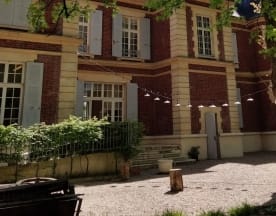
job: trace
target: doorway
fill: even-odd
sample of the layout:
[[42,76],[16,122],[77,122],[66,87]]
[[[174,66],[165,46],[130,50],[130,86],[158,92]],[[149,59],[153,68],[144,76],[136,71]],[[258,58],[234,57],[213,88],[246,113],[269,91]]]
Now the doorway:
[[206,112],[205,115],[205,125],[207,137],[207,153],[208,159],[216,159],[220,158],[219,138],[218,135],[217,118],[217,114],[213,112]]

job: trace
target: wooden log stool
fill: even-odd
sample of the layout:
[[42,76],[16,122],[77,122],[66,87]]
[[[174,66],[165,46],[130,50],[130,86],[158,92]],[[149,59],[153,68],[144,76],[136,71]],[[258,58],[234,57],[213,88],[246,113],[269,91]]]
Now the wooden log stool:
[[170,169],[169,172],[170,178],[170,182],[171,192],[174,192],[183,191],[183,184],[182,173],[182,169],[178,169],[180,168],[176,169]]

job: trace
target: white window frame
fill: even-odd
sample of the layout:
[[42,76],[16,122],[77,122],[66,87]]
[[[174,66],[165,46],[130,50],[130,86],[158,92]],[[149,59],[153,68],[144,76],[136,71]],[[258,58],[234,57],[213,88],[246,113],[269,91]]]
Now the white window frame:
[[[114,83],[94,82],[85,82],[85,86],[88,84],[89,86],[90,84],[90,88],[88,88],[84,87],[84,102],[85,106],[84,107],[84,116],[87,118],[93,118],[92,113],[92,101],[101,101],[102,103],[101,110],[102,116],[100,116],[101,118],[106,117],[112,122],[116,121],[115,120],[115,104],[119,102],[120,103],[122,103],[121,110],[121,118],[120,122],[125,120],[125,105],[126,107],[125,100],[125,96],[126,94],[125,89],[125,85],[121,83]],[[105,106],[103,105],[106,103],[111,103],[111,114],[110,118],[107,116],[103,116]],[[111,93],[111,97],[105,97],[104,94],[104,89],[105,85],[111,85],[112,87]],[[122,87],[122,96],[120,97],[115,97],[115,93],[114,88],[118,85]],[[101,95],[94,96],[93,94],[95,86],[99,85],[97,84],[101,85],[101,90],[100,88]],[[90,95],[86,95],[86,90],[90,89]]]
[[[140,19],[136,17],[128,16],[123,15],[122,18],[122,58],[134,58],[132,59],[139,58],[140,56],[140,33],[141,35],[140,28]],[[136,56],[132,56],[131,53],[131,37],[129,36],[133,33],[136,33],[137,35],[137,42],[136,47],[137,45],[137,51]],[[124,32],[127,32],[128,36],[128,44],[127,42],[128,48],[128,55],[124,55],[124,49],[123,44],[124,46],[123,40],[124,42]],[[131,29],[131,20],[135,20],[137,23],[137,30]],[[124,19],[127,19],[128,23],[128,28],[124,28]]]
[[[8,62],[10,63],[4,62],[0,62],[0,64],[4,64],[5,66],[4,74],[4,78],[3,82],[0,82],[0,88],[3,88],[2,93],[1,97],[2,97],[0,113],[0,124],[3,124],[4,122],[4,117],[5,111],[6,105],[5,107],[7,89],[10,88],[19,88],[20,90],[20,98],[18,110],[18,121],[13,123],[17,123],[20,124],[21,120],[22,110],[23,92],[24,73],[25,71],[24,65],[23,63],[13,62]],[[8,73],[9,65],[21,65],[22,67],[21,82],[19,83],[8,83]]]
[[[201,57],[205,57],[210,58],[214,57],[213,48],[214,44],[213,43],[212,37],[212,33],[211,29],[212,21],[211,17],[203,15],[196,15],[196,24],[197,40],[198,56]],[[199,42],[200,44],[199,37],[199,31],[201,31],[203,51],[203,53],[200,53],[200,49]],[[209,20],[208,21],[209,27],[204,27],[203,24],[203,20],[204,18]],[[207,41],[210,45],[210,53],[207,53],[207,47],[205,47],[206,41],[207,40],[209,41]],[[198,23],[198,18],[200,17],[202,21],[202,26],[199,26]],[[207,33],[211,36],[207,39],[205,37],[205,33]]]
[[[79,36],[82,41],[81,40],[81,44],[78,49],[78,54],[88,54],[89,52],[89,40],[90,34],[89,36],[90,28],[90,19],[84,15],[80,15],[79,18],[78,26],[78,30]],[[80,31],[80,26],[82,26],[84,30],[85,26],[88,32]],[[82,47],[86,47],[86,49],[84,50],[80,48]],[[86,42],[83,40],[86,36]]]

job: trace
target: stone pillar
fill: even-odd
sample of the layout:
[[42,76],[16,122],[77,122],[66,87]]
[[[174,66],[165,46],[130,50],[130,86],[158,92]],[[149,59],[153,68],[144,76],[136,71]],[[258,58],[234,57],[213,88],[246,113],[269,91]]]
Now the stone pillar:
[[[171,68],[172,78],[172,87],[173,109],[173,133],[176,135],[191,134],[191,118],[190,109],[186,107],[190,102],[190,86],[189,82],[188,63],[187,63],[185,58],[175,58],[172,62]],[[181,106],[175,106],[178,102]]]
[[228,98],[229,106],[229,112],[231,124],[231,133],[240,132],[240,122],[239,118],[238,107],[236,106],[242,106],[240,105],[234,105],[234,102],[237,101],[237,93],[236,88],[237,90],[236,82],[235,71],[234,64],[226,67],[227,79]]

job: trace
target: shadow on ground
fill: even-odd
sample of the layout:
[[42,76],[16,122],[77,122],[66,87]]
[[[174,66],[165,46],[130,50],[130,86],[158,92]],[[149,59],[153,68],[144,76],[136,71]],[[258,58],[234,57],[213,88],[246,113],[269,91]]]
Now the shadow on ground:
[[[188,175],[201,173],[212,172],[214,171],[207,170],[212,167],[223,164],[228,163],[247,164],[255,166],[263,164],[272,163],[276,163],[276,152],[258,152],[256,153],[245,153],[243,157],[238,158],[234,158],[214,160],[203,160],[196,162],[188,164],[181,164],[176,167],[178,168],[182,168],[183,172],[183,175]],[[117,175],[108,176],[88,177],[78,178],[69,180],[74,184],[85,186],[94,186],[107,184],[120,183],[125,184],[123,183],[128,183],[137,181],[141,181],[149,179],[166,178],[168,177],[168,174],[159,174],[157,168],[153,169],[149,169],[141,171],[140,175],[136,175],[132,177],[126,181],[124,181]]]

